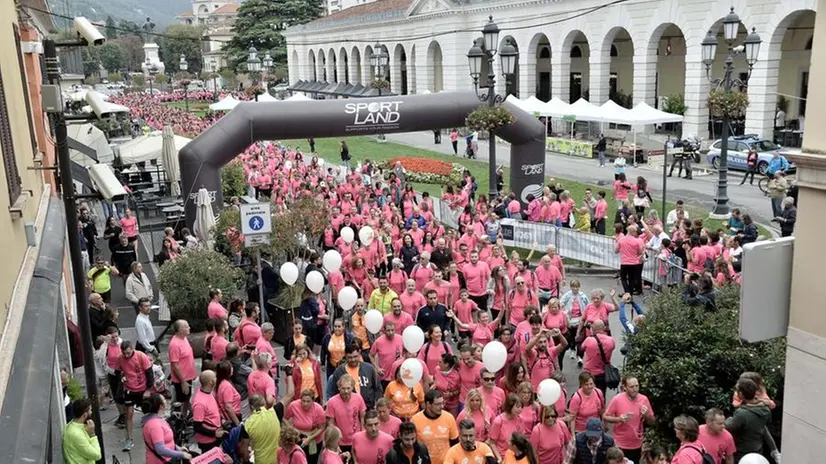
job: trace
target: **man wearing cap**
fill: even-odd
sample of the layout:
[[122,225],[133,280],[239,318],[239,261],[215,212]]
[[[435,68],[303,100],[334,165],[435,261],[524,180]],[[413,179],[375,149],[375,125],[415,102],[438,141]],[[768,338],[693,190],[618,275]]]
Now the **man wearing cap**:
[[599,418],[591,418],[587,421],[585,431],[577,433],[575,439],[575,446],[569,447],[566,457],[565,464],[582,464],[605,463],[607,462],[606,454],[608,449],[614,446],[614,440],[612,436],[604,432],[603,424]]

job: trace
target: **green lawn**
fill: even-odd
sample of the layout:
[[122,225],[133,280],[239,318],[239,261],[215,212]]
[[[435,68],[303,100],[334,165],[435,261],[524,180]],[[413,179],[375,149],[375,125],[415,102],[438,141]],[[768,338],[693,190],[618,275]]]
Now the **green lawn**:
[[[203,117],[209,109],[210,102],[196,101],[188,101],[189,111],[199,117]],[[165,103],[166,105],[177,108],[182,109],[186,109],[186,103],[183,101],[176,101],[174,102],[169,102]]]
[[[391,142],[381,143],[374,137],[362,136],[345,138],[354,162],[358,162],[368,158],[374,161],[384,161],[401,156],[424,157],[459,163],[466,167],[476,179],[478,184],[478,192],[484,194],[488,191],[488,167],[487,163],[447,155]],[[555,177],[556,182],[561,182],[564,188],[571,192],[573,198],[578,205],[585,196],[585,190],[589,188],[596,194],[599,190],[605,190],[607,195],[609,210],[609,218],[613,218],[616,211],[615,202],[611,200],[611,187],[591,185],[561,178]],[[325,159],[332,162],[339,162],[339,138],[327,138],[325,139],[316,139],[316,151]],[[442,192],[442,186],[430,184],[413,184],[417,191],[428,192],[435,197],[440,197]],[[692,218],[707,218],[709,212],[696,207],[688,206],[689,213]],[[309,145],[306,140],[284,140],[284,144],[300,147],[304,151],[309,150]],[[723,227],[723,222],[705,219],[704,222],[710,227]],[[655,200],[652,207],[661,212],[661,201]],[[508,189],[509,170],[506,166],[504,177],[506,181],[506,189]],[[771,236],[768,230],[760,228],[760,233],[767,236]],[[667,202],[666,209],[671,210],[675,205],[671,202]],[[607,233],[612,233],[612,228],[608,227]]]

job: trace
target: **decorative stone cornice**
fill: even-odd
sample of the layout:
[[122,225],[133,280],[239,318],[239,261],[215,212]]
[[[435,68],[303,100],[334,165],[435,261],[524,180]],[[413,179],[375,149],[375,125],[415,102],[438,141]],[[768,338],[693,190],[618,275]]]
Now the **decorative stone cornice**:
[[789,160],[797,165],[797,185],[808,188],[826,191],[826,152],[804,148],[807,153],[791,154],[785,155]]

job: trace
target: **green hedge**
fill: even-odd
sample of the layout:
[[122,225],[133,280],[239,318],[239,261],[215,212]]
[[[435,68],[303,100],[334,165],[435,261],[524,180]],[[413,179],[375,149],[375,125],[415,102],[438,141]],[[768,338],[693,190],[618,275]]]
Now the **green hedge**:
[[717,312],[707,312],[701,307],[692,307],[681,303],[678,289],[647,299],[645,330],[629,339],[625,373],[639,378],[642,392],[650,398],[657,420],[646,434],[646,441],[676,448],[677,442],[671,426],[672,419],[682,413],[690,414],[704,424],[704,411],[711,407],[721,408],[729,415],[732,411],[731,400],[736,383],[741,373],[747,371],[759,372],[764,377],[768,393],[779,405],[774,413],[773,434],[779,435],[779,418],[783,415],[781,402],[785,363],[785,338],[751,344],[739,340],[739,286],[730,286],[717,290]]

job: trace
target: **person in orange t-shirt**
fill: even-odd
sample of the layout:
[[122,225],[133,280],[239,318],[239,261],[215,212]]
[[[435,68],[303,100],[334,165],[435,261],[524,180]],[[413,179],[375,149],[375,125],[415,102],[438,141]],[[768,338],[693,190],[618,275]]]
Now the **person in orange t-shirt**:
[[396,370],[394,380],[385,388],[384,397],[388,398],[391,402],[391,410],[394,415],[403,419],[409,420],[419,411],[420,407],[424,400],[424,392],[420,382],[417,382],[411,390],[403,381],[401,374],[401,365]]
[[[460,423],[459,444],[455,445],[448,450],[444,457],[443,464],[450,464],[479,463],[490,464],[495,464],[497,461],[490,446],[483,442],[477,440],[475,427],[475,423],[470,419],[465,419]],[[433,462],[441,462],[434,459]]]
[[418,440],[426,446],[431,457],[431,462],[436,463],[446,462],[445,458],[450,448],[450,441],[458,439],[459,435],[454,417],[450,413],[443,411],[444,399],[439,391],[430,389],[425,396],[424,409],[412,417],[411,421],[416,427]]

